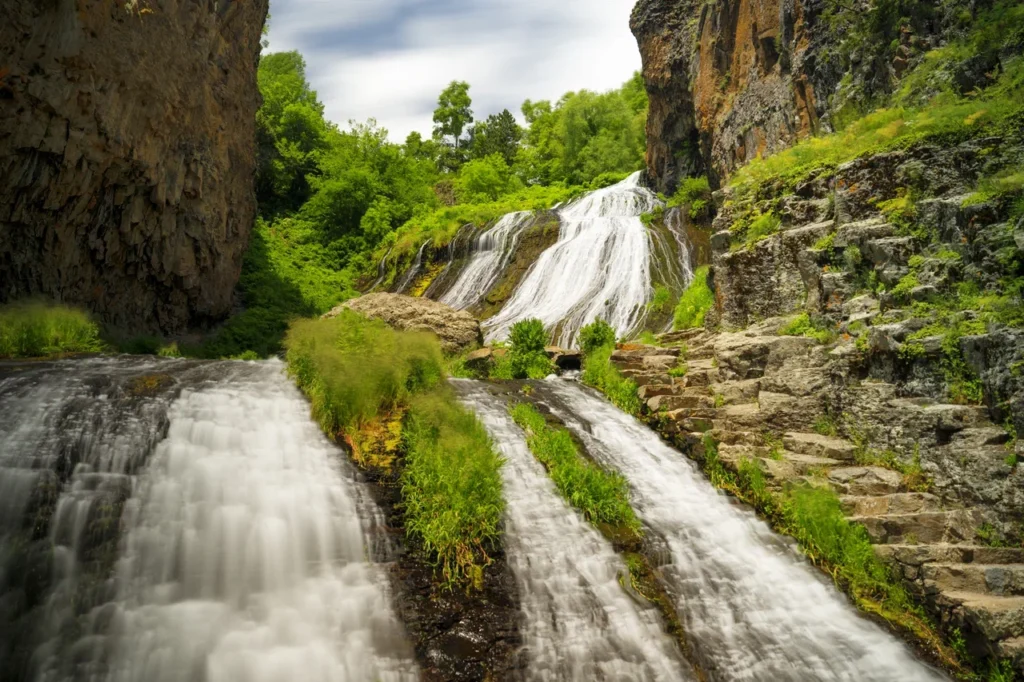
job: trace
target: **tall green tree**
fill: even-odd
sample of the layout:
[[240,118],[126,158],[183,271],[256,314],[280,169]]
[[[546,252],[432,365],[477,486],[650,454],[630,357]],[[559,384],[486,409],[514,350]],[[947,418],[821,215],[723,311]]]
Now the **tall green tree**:
[[257,77],[263,103],[257,114],[257,195],[263,213],[271,213],[283,210],[297,210],[310,195],[309,178],[318,174],[318,160],[328,146],[327,139],[331,127],[324,119],[322,105],[306,80],[304,60],[298,52],[283,52],[265,55],[260,60]]
[[433,113],[434,128],[433,133],[434,139],[442,145],[439,163],[440,169],[452,172],[456,171],[468,158],[464,135],[467,129],[473,122],[472,101],[469,93],[470,85],[463,81],[454,81],[439,95],[438,106]]
[[477,124],[473,131],[472,140],[472,156],[477,159],[482,159],[494,154],[500,155],[510,167],[514,162],[523,136],[523,131],[516,121],[512,113],[506,108],[500,113],[489,116],[486,120]]

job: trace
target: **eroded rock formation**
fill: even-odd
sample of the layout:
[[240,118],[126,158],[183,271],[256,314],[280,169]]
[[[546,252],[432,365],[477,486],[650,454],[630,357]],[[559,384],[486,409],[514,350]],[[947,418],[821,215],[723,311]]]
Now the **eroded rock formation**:
[[0,4],[0,301],[39,294],[90,308],[108,322],[134,330],[175,331],[227,315],[256,209],[253,181],[255,169],[255,112],[260,104],[255,73],[268,0],[10,0]]
[[335,317],[345,308],[351,309],[373,319],[378,319],[399,330],[431,332],[438,337],[445,352],[456,353],[481,345],[483,340],[479,321],[466,311],[458,311],[444,304],[427,299],[387,293],[374,293],[351,300],[326,314],[327,318]]

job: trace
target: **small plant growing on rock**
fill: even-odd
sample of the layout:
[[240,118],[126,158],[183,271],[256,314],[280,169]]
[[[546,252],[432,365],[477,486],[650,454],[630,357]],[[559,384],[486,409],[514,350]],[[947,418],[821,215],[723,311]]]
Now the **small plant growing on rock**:
[[709,266],[703,266],[696,271],[693,279],[684,292],[676,308],[674,318],[674,329],[679,330],[698,328],[704,326],[706,316],[715,302],[715,296],[708,284]]
[[813,426],[813,430],[818,434],[823,436],[834,437],[838,435],[838,428],[834,419],[829,414],[823,414],[817,418]]
[[668,375],[675,378],[680,378],[685,377],[689,370],[689,367],[687,363],[684,362],[668,370]]

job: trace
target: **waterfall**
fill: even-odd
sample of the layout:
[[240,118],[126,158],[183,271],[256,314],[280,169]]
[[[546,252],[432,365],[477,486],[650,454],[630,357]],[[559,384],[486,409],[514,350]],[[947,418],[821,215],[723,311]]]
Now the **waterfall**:
[[591,193],[559,210],[561,224],[558,242],[542,254],[502,310],[483,324],[487,342],[506,339],[513,323],[530,318],[540,318],[555,334],[556,341],[563,346],[572,346],[581,327],[603,317],[614,327],[619,336],[625,336],[637,330],[645,317],[645,305],[651,297],[650,271],[651,237],[639,216],[652,210],[660,203],[655,195],[639,184],[640,173],[636,173],[620,183]]
[[420,272],[422,268],[424,253],[429,245],[431,240],[427,240],[421,246],[418,251],[413,264],[405,274],[400,282],[395,288],[395,293],[404,293],[413,283],[416,277]]
[[[308,417],[309,406],[284,373],[282,363],[199,363],[113,359],[68,363],[0,377],[0,401],[6,417],[0,431],[0,492],[14,491],[0,507],[4,552],[27,518],[44,518],[33,501],[44,482],[57,498],[48,531],[55,545],[56,585],[49,591],[46,624],[60,611],[68,612],[56,626],[38,628],[11,656],[31,660],[34,673],[24,679],[133,681],[398,680],[418,677],[391,606],[385,576],[367,557],[371,525],[382,522],[340,453]],[[62,588],[65,573],[77,576],[77,589]],[[11,596],[13,580],[3,580],[1,599]],[[153,398],[146,395],[154,385],[169,386]],[[0,561],[0,575],[19,578]],[[81,427],[68,434],[67,424]]]
[[834,587],[752,513],[716,491],[693,464],[643,425],[579,386],[563,380],[543,381],[542,395],[553,411],[586,445],[590,454],[628,479],[640,518],[666,541],[671,562],[661,569],[671,591],[677,596],[677,607],[689,640],[714,680],[737,680],[879,682],[929,682],[945,678],[920,663],[899,640],[859,614]]
[[530,452],[522,432],[511,419],[504,402],[489,393],[485,384],[457,379],[454,383],[463,401],[477,413],[507,461],[502,472],[507,503],[505,545],[519,587],[524,620],[523,637],[526,646],[530,680],[586,682],[593,680],[692,680],[694,676],[664,631],[656,611],[633,600],[619,583],[620,576],[629,576],[625,566],[607,541],[563,501],[541,465]]
[[478,236],[473,246],[471,259],[460,274],[458,280],[439,300],[443,303],[460,310],[472,307],[481,300],[494,285],[509,262],[522,234],[529,225],[533,216],[532,212],[517,212],[504,215],[495,225]]

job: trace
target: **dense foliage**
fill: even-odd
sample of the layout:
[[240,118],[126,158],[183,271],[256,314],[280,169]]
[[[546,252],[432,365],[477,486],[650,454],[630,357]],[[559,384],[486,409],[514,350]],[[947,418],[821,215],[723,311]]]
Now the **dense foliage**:
[[202,347],[186,351],[216,358],[253,350],[261,355],[277,352],[291,319],[322,314],[370,283],[383,256],[391,252],[388,285],[427,239],[443,246],[465,224],[483,225],[510,211],[545,209],[642,166],[647,97],[638,74],[621,89],[603,94],[582,91],[568,94],[556,103],[526,101],[522,111],[525,127],[507,109],[476,119],[469,83],[454,81],[440,94],[430,137],[414,132],[401,144],[388,140],[387,132],[371,120],[342,129],[325,119],[323,105],[306,79],[304,59],[296,51],[263,55],[257,76],[264,102],[257,116],[258,167],[257,190],[260,211],[239,288],[244,309]]
[[0,358],[31,358],[65,354],[99,352],[105,346],[100,339],[99,326],[85,313],[67,306],[29,302],[0,307]]
[[708,281],[710,270],[709,266],[702,266],[694,273],[694,277],[681,297],[674,314],[674,329],[679,330],[703,327],[706,315],[714,304],[714,293],[709,286]]

